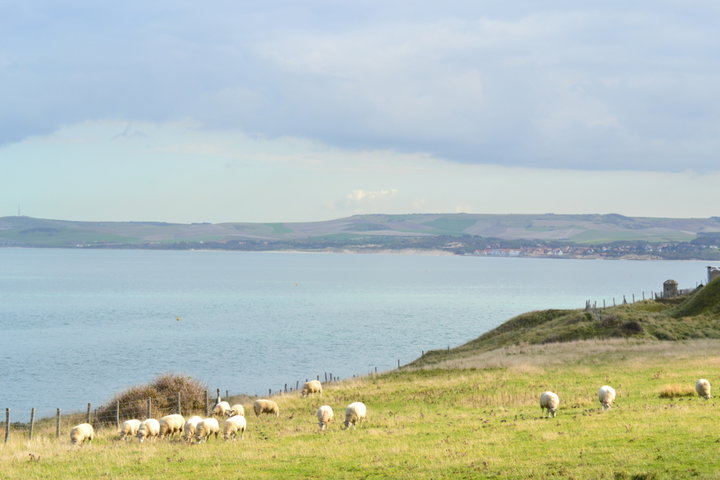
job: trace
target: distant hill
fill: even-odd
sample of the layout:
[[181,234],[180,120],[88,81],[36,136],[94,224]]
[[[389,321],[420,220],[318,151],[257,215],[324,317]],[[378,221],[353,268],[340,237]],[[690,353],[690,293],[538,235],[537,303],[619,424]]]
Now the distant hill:
[[630,217],[615,214],[601,215],[553,215],[432,214],[378,215],[360,215],[328,221],[296,223],[204,223],[182,224],[158,222],[83,222],[32,218],[19,216],[0,218],[0,246],[49,247],[196,248],[221,248],[250,250],[269,249],[330,249],[435,248],[448,249],[454,253],[467,253],[477,249],[536,244],[553,245],[571,244],[592,246],[620,242],[691,242],[701,238],[720,243],[720,217],[701,219],[686,219]]
[[531,345],[590,340],[618,338],[652,340],[683,340],[707,338],[720,339],[720,277],[705,286],[697,288],[692,294],[668,299],[648,300],[601,309],[548,310],[525,313],[511,319],[471,341],[454,349],[430,351],[410,365],[414,366],[425,366],[465,357],[473,356],[483,352],[520,345]]

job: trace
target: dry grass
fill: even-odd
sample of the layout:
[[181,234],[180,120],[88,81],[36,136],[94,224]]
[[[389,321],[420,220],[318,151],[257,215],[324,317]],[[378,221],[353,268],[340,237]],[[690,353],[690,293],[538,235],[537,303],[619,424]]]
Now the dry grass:
[[[428,369],[441,368],[512,368],[519,372],[538,372],[547,367],[570,364],[582,364],[605,363],[609,357],[630,362],[636,358],[642,362],[649,355],[655,358],[668,358],[716,367],[720,365],[720,359],[714,356],[720,349],[720,339],[708,339],[676,341],[639,340],[637,339],[603,339],[533,345],[517,345],[484,352],[468,352],[431,365],[419,367]],[[708,363],[711,357],[713,362]]]
[[670,384],[672,385],[664,385],[661,389],[659,395],[660,398],[669,398],[690,397],[694,397],[696,394],[695,390],[693,387],[686,385]]

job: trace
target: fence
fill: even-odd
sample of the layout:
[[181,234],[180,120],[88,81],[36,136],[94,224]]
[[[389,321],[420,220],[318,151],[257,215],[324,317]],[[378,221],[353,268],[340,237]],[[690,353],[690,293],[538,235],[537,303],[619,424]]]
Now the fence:
[[[652,290],[644,291],[637,295],[635,293],[629,294],[624,294],[617,297],[611,297],[606,299],[602,299],[602,308],[605,309],[609,307],[624,304],[635,303],[636,301],[653,300],[663,298],[663,292],[661,291],[657,292],[651,289]],[[678,289],[678,295],[685,295],[691,293],[699,286],[703,285],[703,282],[696,282],[695,288]],[[598,301],[586,300],[585,307],[586,311],[591,309],[595,310],[599,308]]]
[[[230,395],[229,390],[225,390],[225,396],[221,398],[221,388],[215,390],[215,397],[211,398],[209,391],[205,389],[203,398],[185,398],[179,393],[164,397],[156,396],[122,402],[117,400],[94,409],[92,403],[88,403],[81,413],[63,414],[59,407],[53,417],[43,419],[43,432],[52,437],[60,438],[62,428],[79,423],[90,423],[95,427],[104,426],[114,426],[118,431],[122,422],[132,418],[144,419],[149,418],[156,418],[175,413],[183,414],[200,413],[209,418],[213,407],[223,399],[235,403],[248,402],[259,395],[252,396],[245,394]],[[30,440],[37,436],[35,407],[30,409],[30,418],[28,422],[12,422],[10,407],[5,409],[4,434],[4,442],[8,443],[15,432]],[[304,382],[297,380],[294,387],[286,383],[279,390],[268,389],[268,396],[285,394],[300,390]],[[329,372],[324,372],[323,378],[326,384],[339,381],[341,377],[335,376]],[[318,374],[315,379],[320,380],[322,375]]]

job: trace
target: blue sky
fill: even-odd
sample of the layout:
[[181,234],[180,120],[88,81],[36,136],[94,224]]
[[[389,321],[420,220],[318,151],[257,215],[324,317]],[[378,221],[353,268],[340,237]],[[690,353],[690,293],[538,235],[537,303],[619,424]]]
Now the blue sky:
[[712,206],[720,176],[720,72],[718,24],[720,4],[709,1],[416,1],[168,1],[115,3],[77,0],[0,2],[0,216],[20,213],[37,217],[88,220],[244,221],[296,221],[328,219],[359,213],[454,212],[487,213],[619,213],[628,215],[702,217],[719,213]]

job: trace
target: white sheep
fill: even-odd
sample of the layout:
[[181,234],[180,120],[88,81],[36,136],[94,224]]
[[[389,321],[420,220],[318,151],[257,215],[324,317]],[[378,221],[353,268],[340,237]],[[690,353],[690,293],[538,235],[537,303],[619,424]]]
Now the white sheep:
[[318,393],[318,394],[322,395],[322,386],[320,380],[311,380],[307,382],[306,381],[301,392],[301,397],[306,397],[310,394]]
[[230,408],[226,413],[227,416],[230,417],[238,415],[244,416],[245,414],[245,410],[242,404],[235,404],[230,407]]
[[710,382],[706,379],[699,379],[696,383],[695,387],[697,394],[705,399],[709,399],[711,396],[711,387]]
[[327,426],[332,420],[334,416],[333,410],[329,405],[324,405],[319,407],[316,414],[318,421],[319,426],[321,430],[325,430]]
[[179,414],[173,414],[162,417],[159,422],[160,426],[159,436],[162,438],[169,436],[174,436],[175,433],[182,433],[183,428],[185,423],[185,420],[183,416]]
[[129,437],[136,436],[140,425],[141,424],[140,420],[135,419],[131,419],[123,422],[119,433],[120,435],[120,439],[128,439]]
[[137,436],[140,443],[143,443],[145,439],[153,438],[158,436],[160,431],[160,425],[158,420],[151,418],[143,421],[139,426]]
[[218,416],[225,416],[227,411],[230,409],[230,404],[226,401],[221,401],[217,403],[213,409],[212,414],[213,416],[217,415]]
[[242,415],[236,415],[227,419],[224,425],[223,430],[223,436],[225,440],[229,440],[231,438],[235,440],[239,431],[240,433],[240,438],[243,439],[247,424],[245,417]]
[[258,399],[253,402],[253,409],[256,417],[259,417],[261,413],[274,414],[279,417],[279,406],[275,401],[266,399]]
[[559,405],[560,401],[558,395],[549,391],[545,391],[540,396],[540,406],[542,411],[547,410],[548,417],[556,417],[556,411]]
[[367,415],[367,410],[365,404],[361,402],[354,402],[349,404],[345,411],[345,418],[344,425],[347,429],[351,424],[354,429],[356,424],[360,422],[365,420]]
[[220,429],[218,421],[214,418],[205,418],[198,423],[196,427],[195,436],[197,443],[201,443],[204,439],[206,441],[209,439],[210,435],[214,434],[216,439],[217,439]]
[[199,416],[191,416],[185,423],[183,433],[184,440],[191,441],[195,434],[197,424],[203,419]]
[[73,427],[70,432],[71,443],[75,445],[82,445],[86,440],[89,444],[93,440],[94,436],[94,429],[92,425],[88,423],[83,423]]
[[601,387],[598,391],[598,399],[602,406],[604,410],[610,409],[610,408],[616,397],[616,392],[614,388],[610,386],[606,385]]

